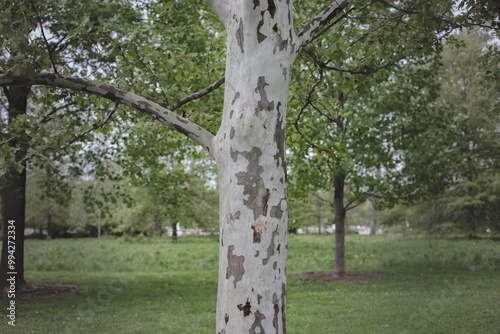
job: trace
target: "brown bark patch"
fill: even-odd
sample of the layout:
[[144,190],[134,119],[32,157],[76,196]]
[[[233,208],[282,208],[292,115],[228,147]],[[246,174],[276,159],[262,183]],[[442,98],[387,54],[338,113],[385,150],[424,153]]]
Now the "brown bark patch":
[[[254,315],[255,315],[255,319],[253,324],[249,331],[249,334],[265,334],[265,331],[262,325],[262,321],[266,319],[266,316],[259,311],[257,310]],[[259,328],[259,330],[255,330],[258,328]]]
[[243,264],[244,260],[245,260],[244,256],[238,256],[233,254],[234,249],[234,245],[228,246],[228,251],[227,255],[228,265],[226,273],[226,279],[229,279],[232,275],[234,278],[234,287],[236,288],[237,282],[241,280],[243,275],[244,275],[245,271]]
[[266,189],[266,192],[262,198],[262,214],[263,216],[267,216],[268,206],[268,201],[270,197],[270,190],[268,189]]
[[366,273],[361,272],[357,273],[346,273],[343,277],[332,273],[312,273],[297,275],[290,276],[291,279],[303,279],[321,281],[363,281],[382,278],[386,277],[386,274],[382,273]]
[[274,239],[276,238],[274,237],[279,235],[278,228],[278,226],[277,226],[275,231],[272,232],[270,245],[268,247],[267,252],[267,256],[264,260],[263,258],[263,265],[266,265],[270,259],[275,253],[275,242]]
[[239,27],[236,32],[236,38],[239,46],[242,53],[244,53],[244,46],[243,48],[244,42],[244,33],[243,20],[241,19],[240,18]]
[[[34,298],[51,296],[61,294],[69,293],[73,293],[79,291],[80,289],[79,287],[74,285],[52,284],[26,284],[20,289],[15,292],[16,298]],[[7,291],[5,291],[0,294],[0,299],[7,298],[8,296]]]
[[244,317],[245,317],[251,314],[251,305],[248,299],[247,300],[245,304],[245,305],[240,304],[237,306],[239,310],[243,312]]

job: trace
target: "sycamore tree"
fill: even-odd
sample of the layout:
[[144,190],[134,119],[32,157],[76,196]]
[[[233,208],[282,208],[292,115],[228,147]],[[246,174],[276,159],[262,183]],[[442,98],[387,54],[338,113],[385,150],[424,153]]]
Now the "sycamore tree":
[[[365,9],[367,13],[379,2],[337,0],[331,2],[298,29],[294,26],[294,7],[292,1],[243,1],[207,0],[213,11],[194,1],[189,6],[166,2],[182,9],[196,9],[198,16],[185,16],[185,21],[192,23],[210,24],[208,20],[199,18],[215,11],[225,28],[226,41],[224,102],[218,126],[209,125],[171,110],[168,102],[160,104],[151,100],[157,97],[152,91],[161,90],[167,97],[169,92],[156,80],[152,69],[147,81],[143,77],[135,80],[120,80],[120,75],[104,83],[84,78],[81,72],[73,75],[37,68],[21,61],[17,67],[1,68],[0,85],[22,87],[41,85],[63,88],[105,98],[117,105],[124,105],[146,115],[185,135],[206,149],[213,157],[217,165],[219,186],[220,244],[217,319],[217,333],[244,333],[285,332],[286,296],[286,265],[288,233],[288,205],[286,191],[287,186],[285,156],[285,130],[288,93],[294,60],[302,49],[331,27],[341,27],[350,12],[357,8]],[[401,11],[398,5],[388,3],[388,7],[405,15],[423,15],[416,9],[429,2],[415,2],[413,10]],[[133,79],[134,68],[140,66],[141,57],[124,57],[129,63],[127,69]],[[154,29],[149,29],[148,42],[156,47]],[[110,39],[119,47],[132,39]],[[143,92],[133,87],[145,87],[140,83],[147,83],[149,89]],[[172,13],[169,9],[157,13],[158,17]],[[379,26],[379,31],[392,30],[387,26]],[[168,57],[161,57],[164,65],[168,66]],[[176,80],[188,79],[182,74],[176,76]],[[414,24],[422,25],[426,23],[417,19]],[[222,35],[223,31],[213,31],[215,36]],[[202,28],[192,34],[202,34]],[[169,55],[165,50],[157,55]],[[146,9],[149,3],[140,3]]]

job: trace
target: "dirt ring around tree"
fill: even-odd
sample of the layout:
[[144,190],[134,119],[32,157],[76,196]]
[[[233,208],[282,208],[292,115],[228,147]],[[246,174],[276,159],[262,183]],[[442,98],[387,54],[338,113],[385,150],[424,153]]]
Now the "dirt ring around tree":
[[382,273],[372,273],[356,272],[351,273],[347,273],[343,276],[339,276],[335,274],[331,273],[311,273],[299,275],[293,275],[289,277],[292,279],[306,280],[327,281],[363,281],[383,278],[387,276],[386,274]]
[[[33,298],[44,297],[56,295],[60,294],[73,293],[81,290],[80,287],[74,285],[54,284],[25,284],[20,289],[16,290],[15,294],[16,298],[22,297]],[[4,291],[0,294],[0,298],[8,298],[8,291]]]

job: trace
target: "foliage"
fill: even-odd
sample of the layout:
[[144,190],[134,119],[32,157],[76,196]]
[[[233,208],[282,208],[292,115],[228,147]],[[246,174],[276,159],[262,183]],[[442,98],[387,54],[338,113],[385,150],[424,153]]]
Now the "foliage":
[[489,74],[481,65],[480,59],[488,52],[488,45],[491,41],[491,36],[483,31],[479,30],[464,31],[457,35],[457,39],[463,42],[464,46],[458,49],[448,45],[443,54],[443,66],[440,71],[441,101],[454,111],[454,117],[458,120],[457,127],[459,134],[453,142],[453,152],[455,159],[451,161],[451,168],[456,176],[456,182],[454,186],[449,188],[443,203],[451,221],[457,222],[473,231],[481,224],[492,225],[500,229],[498,207],[500,203],[499,183],[500,171],[500,110],[498,106],[500,99],[500,90],[489,82]]

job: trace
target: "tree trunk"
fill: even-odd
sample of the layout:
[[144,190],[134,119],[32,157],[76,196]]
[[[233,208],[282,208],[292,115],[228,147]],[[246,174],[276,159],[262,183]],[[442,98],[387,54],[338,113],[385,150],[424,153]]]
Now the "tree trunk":
[[177,224],[174,220],[174,222],[172,222],[172,243],[177,243]]
[[54,236],[54,232],[55,232],[53,228],[52,221],[52,216],[49,212],[47,219],[48,217],[47,226],[48,236],[51,238],[55,237]]
[[376,235],[377,216],[376,203],[376,198],[372,196],[372,197],[369,198],[369,200],[372,206],[371,211],[370,223],[369,227],[370,231],[369,234],[372,235]]
[[292,34],[291,9],[286,3],[269,1],[262,4],[248,1],[232,7],[226,27],[228,38],[224,111],[221,127],[215,138],[215,157],[217,162],[220,193],[220,249],[217,324],[217,333],[285,333],[286,293],[286,263],[288,248],[288,203],[286,194],[285,137],[286,110],[290,77],[294,54],[290,51],[296,48]]
[[321,231],[321,202],[322,201],[318,200],[317,205],[317,220],[318,228],[318,232],[319,234],[323,233]]
[[344,197],[344,193],[345,175],[339,173],[336,177],[334,183],[334,212],[335,234],[335,252],[334,275],[341,276],[345,276],[346,272],[345,267],[345,218]]
[[[16,290],[26,284],[24,277],[24,240],[26,192],[26,163],[23,163],[21,173],[13,167],[4,177],[5,180],[1,186],[2,209],[3,229],[4,233],[2,237],[2,248],[0,264],[0,286],[1,290],[5,289],[8,285],[7,279],[15,275]],[[20,115],[26,114],[27,102],[27,98],[30,88],[28,87],[11,87],[4,89],[9,103],[8,116],[10,122]],[[13,254],[15,258],[15,264],[14,268],[10,267],[8,262],[9,250],[9,240],[14,241],[15,251]],[[8,237],[9,225],[9,221],[14,221],[15,231],[15,241]],[[19,161],[27,152],[26,147],[21,144],[21,148],[16,153],[16,160]],[[19,146],[20,142],[16,140],[12,142],[13,147]],[[17,273],[14,275],[7,273]]]

